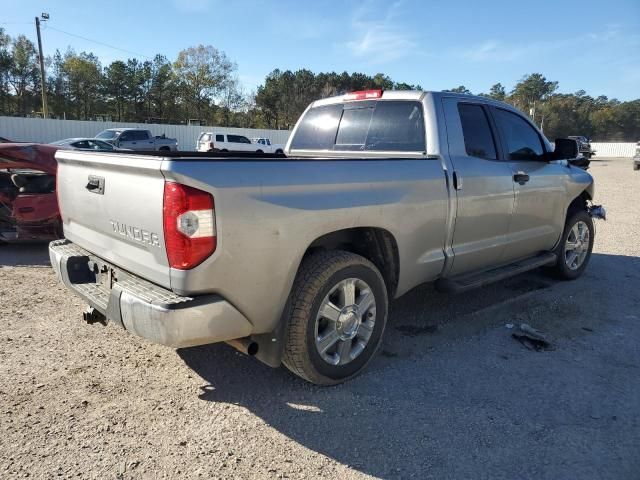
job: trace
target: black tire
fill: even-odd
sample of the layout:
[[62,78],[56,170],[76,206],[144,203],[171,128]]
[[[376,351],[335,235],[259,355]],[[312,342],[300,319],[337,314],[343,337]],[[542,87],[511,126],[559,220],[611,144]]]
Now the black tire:
[[284,153],[282,149],[277,149],[275,152],[275,154],[282,154]]
[[255,153],[262,154],[264,153],[263,150],[259,150],[261,149],[255,151],[257,152]]
[[[558,278],[562,279],[571,280],[575,279],[582,275],[588,264],[590,259],[594,243],[595,234],[592,217],[584,210],[574,210],[569,212],[562,237],[555,251],[558,258],[556,265],[551,269],[552,273]],[[584,222],[588,228],[589,236],[589,241],[585,258],[577,269],[573,269],[568,266],[565,257],[565,245],[570,234],[574,226],[580,222]]]
[[[303,261],[295,280],[284,314],[284,320],[289,322],[284,344],[283,363],[291,372],[316,385],[335,385],[355,376],[361,372],[373,358],[380,345],[386,324],[388,307],[387,290],[382,276],[374,264],[361,256],[346,251],[323,251],[311,255]],[[316,346],[316,323],[319,310],[325,298],[340,281],[352,278],[360,280],[367,284],[375,299],[375,313],[369,312],[374,321],[369,339],[364,348],[354,359],[343,365],[332,365],[323,359]]]
[[634,170],[636,171],[640,170],[640,163],[638,163],[634,162],[633,167]]
[[219,151],[223,153],[225,153],[229,151],[227,149],[223,149]]
[[160,147],[159,150],[162,151],[170,151],[170,147],[162,146],[164,147]]

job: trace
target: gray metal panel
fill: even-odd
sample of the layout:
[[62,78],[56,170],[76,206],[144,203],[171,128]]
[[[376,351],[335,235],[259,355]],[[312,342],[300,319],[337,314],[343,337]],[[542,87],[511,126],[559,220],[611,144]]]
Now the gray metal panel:
[[[61,150],[56,155],[58,162],[58,194],[65,237],[82,247],[114,264],[165,287],[169,287],[169,270],[163,234],[163,209],[164,178],[160,170],[162,158],[118,154],[82,152]],[[89,175],[104,178],[104,194],[91,193],[86,187]]]
[[393,160],[328,160],[249,162],[190,162],[186,160],[163,163],[165,178],[210,191],[215,198],[218,239],[218,247],[213,256],[191,271],[171,270],[171,287],[180,294],[218,293],[229,301],[254,324],[256,334],[273,329],[279,319],[301,260],[308,246],[316,239],[328,233],[354,227],[377,227],[389,231],[397,241],[400,257],[398,296],[421,283],[435,279],[441,273],[444,262],[443,246],[445,241],[448,198],[440,161],[436,159],[397,159]]

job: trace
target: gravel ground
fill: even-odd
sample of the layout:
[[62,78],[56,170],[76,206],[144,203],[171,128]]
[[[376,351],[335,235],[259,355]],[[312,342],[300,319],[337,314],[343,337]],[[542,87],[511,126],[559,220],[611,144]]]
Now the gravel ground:
[[[223,478],[462,478],[513,479],[640,478],[640,213],[640,172],[633,172],[629,161],[602,160],[591,163],[597,186],[597,200],[608,208],[609,221],[598,222],[595,251],[586,274],[575,282],[556,282],[537,271],[456,297],[439,294],[428,286],[417,288],[393,304],[383,352],[362,376],[336,388],[315,388],[281,369],[273,370],[223,344],[175,351],[151,344],[113,326],[87,326],[81,321],[82,303],[57,283],[48,264],[46,246],[0,246],[0,478],[161,478],[186,477]],[[549,333],[554,350],[533,352],[512,339],[504,324],[526,322]]]

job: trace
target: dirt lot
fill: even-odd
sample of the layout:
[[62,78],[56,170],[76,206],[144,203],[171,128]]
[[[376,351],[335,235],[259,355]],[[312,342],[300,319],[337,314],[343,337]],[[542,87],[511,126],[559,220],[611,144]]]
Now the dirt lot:
[[[586,275],[574,282],[556,282],[538,271],[456,297],[436,293],[430,286],[420,287],[393,304],[384,350],[364,375],[340,387],[318,389],[281,370],[272,370],[223,344],[176,351],[151,344],[114,327],[88,326],[81,321],[82,302],[60,287],[48,265],[46,246],[0,248],[0,477],[157,478],[183,477],[224,478],[358,478],[369,476],[388,478],[615,478],[640,479],[640,172],[633,172],[629,160],[594,161],[598,200],[608,208],[609,221],[597,223],[596,248]],[[546,331],[553,340],[553,351],[531,352],[512,339],[504,324],[524,321]]]

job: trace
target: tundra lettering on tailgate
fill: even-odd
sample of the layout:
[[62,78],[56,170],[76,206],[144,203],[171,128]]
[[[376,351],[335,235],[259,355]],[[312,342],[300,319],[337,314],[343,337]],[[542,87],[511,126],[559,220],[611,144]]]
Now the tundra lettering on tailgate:
[[112,220],[110,220],[113,231],[123,236],[131,239],[135,241],[158,247],[160,247],[159,236],[157,234],[144,229]]

